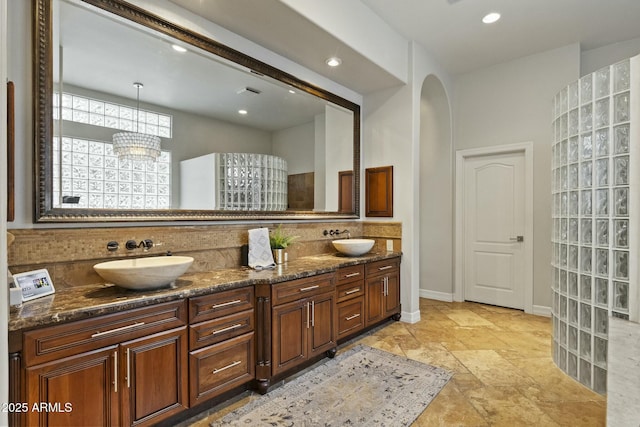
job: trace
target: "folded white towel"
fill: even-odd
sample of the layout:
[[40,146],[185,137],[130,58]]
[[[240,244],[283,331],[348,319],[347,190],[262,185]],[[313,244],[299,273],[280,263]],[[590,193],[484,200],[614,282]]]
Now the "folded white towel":
[[268,228],[257,228],[248,230],[249,235],[248,240],[249,251],[248,252],[248,264],[251,268],[258,269],[268,269],[276,267],[270,245]]

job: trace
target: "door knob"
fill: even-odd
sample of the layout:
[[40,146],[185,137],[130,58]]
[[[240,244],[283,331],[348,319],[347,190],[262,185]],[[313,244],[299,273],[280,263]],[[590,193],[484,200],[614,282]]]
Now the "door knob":
[[524,241],[524,236],[520,235],[519,236],[513,237],[512,236],[509,240],[511,241],[522,242]]

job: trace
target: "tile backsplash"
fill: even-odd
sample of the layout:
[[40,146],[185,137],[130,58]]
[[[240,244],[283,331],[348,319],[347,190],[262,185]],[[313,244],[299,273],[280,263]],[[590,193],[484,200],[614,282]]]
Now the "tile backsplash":
[[[173,254],[193,256],[195,260],[189,271],[193,272],[235,267],[241,264],[241,246],[248,243],[248,229],[259,227],[276,228],[274,223],[233,225],[200,225],[100,228],[48,229],[19,229],[9,230],[15,237],[14,243],[9,247],[8,260],[10,271],[15,273],[44,268],[48,269],[56,287],[75,286],[102,282],[93,269],[93,265],[99,262],[129,257],[164,255],[169,251]],[[401,251],[401,223],[393,222],[326,222],[322,223],[282,223],[283,232],[300,237],[287,250],[289,259],[310,255],[335,252],[331,244],[332,237],[323,235],[323,230],[349,230],[352,237],[364,237],[377,239],[373,251],[386,251],[386,240],[392,240],[395,251]],[[124,245],[129,239],[138,242],[150,238],[155,246],[146,252],[141,249],[127,250]],[[107,248],[107,244],[114,241],[118,243],[119,248],[111,253]]]

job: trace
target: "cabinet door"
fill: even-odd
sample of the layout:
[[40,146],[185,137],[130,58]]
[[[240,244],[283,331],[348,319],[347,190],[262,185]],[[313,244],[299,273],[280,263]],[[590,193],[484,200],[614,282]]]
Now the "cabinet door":
[[273,370],[272,375],[275,375],[295,366],[303,361],[307,359],[307,329],[311,314],[306,300],[287,303],[277,306],[273,308],[273,331],[272,342]]
[[336,345],[336,328],[334,312],[334,308],[335,292],[325,294],[315,297],[308,302],[308,307],[311,311],[311,315],[309,332],[309,358],[319,353],[335,347]]
[[117,382],[117,346],[111,346],[102,349],[31,367],[26,369],[27,395],[29,406],[26,416],[26,426],[121,426],[118,416],[119,411],[118,398],[122,385]]
[[383,277],[378,276],[366,280],[366,325],[368,326],[378,321],[382,320],[385,312],[384,307],[384,298],[385,300],[384,290],[385,290]]
[[391,272],[387,275],[387,292],[385,300],[385,308],[386,312],[384,317],[388,317],[394,314],[399,313],[400,309],[400,284],[399,275],[397,271]]
[[121,370],[124,379],[122,399],[122,409],[123,425],[149,425],[160,421],[188,407],[188,386],[187,337],[186,326],[170,331],[131,341],[121,344],[120,351],[122,363]]

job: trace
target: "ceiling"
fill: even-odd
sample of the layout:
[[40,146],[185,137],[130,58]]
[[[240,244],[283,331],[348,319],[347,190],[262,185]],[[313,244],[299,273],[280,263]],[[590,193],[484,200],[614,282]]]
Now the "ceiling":
[[[258,44],[359,93],[367,93],[377,90],[398,85],[402,82],[364,56],[278,0],[169,0],[174,3],[245,38]],[[332,56],[338,56],[344,61],[340,67],[333,69],[326,65],[325,60]]]
[[[188,50],[184,53],[178,53],[171,46],[176,41],[131,23],[127,23],[81,4],[61,2],[59,15],[60,23],[59,37],[63,56],[62,66],[65,84],[130,99],[137,95],[133,82],[143,82],[144,88],[140,94],[141,102],[210,117],[266,131],[274,131],[288,128],[313,121],[316,116],[325,112],[326,101],[298,90],[294,91],[282,83],[268,77],[251,73],[249,69],[182,43]],[[248,111],[246,115],[237,114],[240,109]]]
[[[398,1],[378,0],[361,0],[406,38],[420,42],[451,74],[459,74],[521,57],[574,43],[580,43],[582,50],[589,50],[609,44],[640,37],[640,1],[636,0],[402,0]],[[501,13],[502,19],[491,25],[482,24],[481,20],[484,15],[494,11]]]
[[[453,76],[532,54],[579,42],[583,51],[622,41],[640,37],[640,0],[342,0],[347,1],[360,1],[371,9],[406,39],[417,41]],[[278,0],[170,0],[175,3],[236,33],[360,93],[367,93],[401,84],[396,78]],[[502,19],[493,25],[481,24],[481,18],[491,10],[502,13]],[[337,53],[344,63],[337,69],[328,69],[323,60]]]

